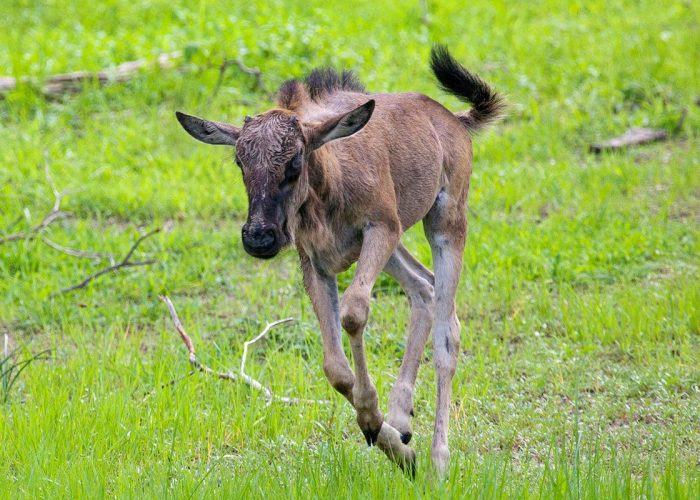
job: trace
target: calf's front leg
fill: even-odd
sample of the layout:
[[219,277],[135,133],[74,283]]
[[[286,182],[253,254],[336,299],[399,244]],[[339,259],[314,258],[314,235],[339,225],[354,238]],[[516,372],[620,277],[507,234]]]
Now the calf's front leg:
[[349,335],[355,369],[355,383],[353,389],[353,399],[357,414],[357,421],[369,445],[376,443],[383,452],[402,467],[409,467],[412,471],[415,460],[415,452],[402,442],[400,433],[390,425],[384,422],[384,418],[378,407],[378,399],[376,389],[369,375],[363,344],[363,332],[367,322],[372,289],[379,274],[386,265],[400,240],[399,222],[383,223],[376,222],[368,225],[363,232],[363,242],[354,278],[342,297],[340,312],[342,325]]
[[319,321],[323,346],[324,356],[323,364],[324,372],[331,385],[354,405],[352,392],[355,380],[342,346],[340,320],[340,312],[336,278],[319,272],[314,268],[307,255],[300,249],[300,255],[305,287],[310,298],[316,315]]
[[[316,270],[303,250],[299,249],[305,286],[320,324],[324,353],[324,371],[331,385],[347,399],[357,409],[353,392],[355,384],[355,377],[352,372],[342,347],[341,339],[340,312],[336,280],[335,276],[329,276]],[[400,433],[388,424],[380,422],[377,438],[377,444],[387,455],[403,467],[408,466],[412,468],[415,461],[415,454],[412,449],[404,445],[401,441]],[[356,356],[355,365],[359,364]],[[364,374],[367,373],[365,362]],[[362,358],[364,364],[364,352]]]
[[370,223],[363,232],[363,243],[357,263],[356,273],[350,285],[343,295],[340,308],[341,323],[349,336],[355,369],[356,380],[353,389],[353,399],[357,414],[357,421],[369,445],[375,444],[384,419],[378,407],[378,399],[376,389],[369,375],[363,343],[363,332],[367,322],[371,292],[377,278],[398,243],[399,235],[397,231],[392,231],[386,224]]

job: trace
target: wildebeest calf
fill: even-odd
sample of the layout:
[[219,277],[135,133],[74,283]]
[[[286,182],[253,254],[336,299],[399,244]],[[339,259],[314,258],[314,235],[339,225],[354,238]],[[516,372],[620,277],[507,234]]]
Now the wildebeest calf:
[[[430,64],[442,88],[473,106],[468,111],[453,113],[434,100],[419,93],[368,94],[350,71],[340,73],[327,69],[313,71],[306,79],[286,81],[278,91],[278,107],[251,118],[246,116],[242,128],[178,113],[177,118],[188,133],[204,143],[233,146],[249,199],[248,219],[241,231],[245,251],[258,258],[272,258],[286,245],[295,245],[300,257],[305,286],[320,324],[324,354],[323,369],[329,381],[355,408],[358,423],[369,445],[375,444],[401,466],[413,469],[416,453],[407,445],[412,437],[413,392],[420,361],[433,323],[433,355],[437,378],[437,406],[431,456],[437,471],[443,474],[449,461],[448,424],[452,380],[459,352],[460,328],[454,301],[461,270],[467,228],[466,207],[472,163],[471,133],[498,119],[503,101],[485,82],[457,63],[444,46],[433,47]],[[368,318],[371,290],[382,270],[397,280],[411,303],[411,316],[405,355],[390,395],[386,419],[379,409],[377,393],[369,374],[363,346],[363,332]],[[403,232],[421,220],[432,251],[435,275],[414,258],[399,241]],[[356,262],[356,273],[340,301],[335,276]],[[351,370],[341,342],[341,325],[349,335],[355,371]]]

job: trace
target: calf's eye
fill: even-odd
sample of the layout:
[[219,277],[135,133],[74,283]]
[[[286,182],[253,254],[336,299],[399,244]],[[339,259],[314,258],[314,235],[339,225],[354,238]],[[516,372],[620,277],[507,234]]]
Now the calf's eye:
[[285,176],[282,185],[286,185],[294,181],[298,178],[301,171],[302,162],[301,153],[297,153],[289,162],[286,167],[285,172]]

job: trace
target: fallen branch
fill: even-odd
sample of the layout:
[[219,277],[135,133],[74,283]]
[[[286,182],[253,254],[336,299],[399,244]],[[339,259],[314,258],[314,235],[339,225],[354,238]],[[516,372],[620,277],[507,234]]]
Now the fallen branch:
[[[78,93],[85,82],[94,82],[101,86],[111,83],[118,83],[127,81],[135,76],[138,72],[149,65],[149,61],[144,59],[123,63],[113,68],[95,72],[79,71],[51,76],[45,79],[41,91],[47,97],[54,98],[67,93]],[[169,69],[174,66],[173,60],[180,57],[180,51],[167,54],[161,54],[155,62],[160,69]],[[14,90],[17,86],[17,80],[13,77],[0,77],[0,95]],[[22,78],[20,83],[36,83],[38,79],[30,78]]]
[[261,69],[248,67],[239,59],[225,59],[219,67],[219,74],[214,89],[212,93],[212,97],[216,96],[221,88],[226,70],[231,66],[236,66],[244,73],[254,76],[255,80],[255,90],[259,90],[264,93],[267,93],[262,77]]
[[97,260],[108,259],[113,266],[115,262],[113,255],[108,253],[103,253],[84,251],[78,250],[63,246],[45,237],[42,237],[42,241],[48,246],[60,252],[73,257]]
[[[642,128],[631,128],[622,135],[611,139],[605,142],[591,145],[589,151],[598,154],[604,151],[612,151],[639,145],[668,139],[669,135],[666,131],[658,129]],[[688,113],[687,108],[682,108],[680,114],[679,118],[670,133],[674,135],[680,132]]]
[[194,369],[211,375],[214,375],[221,379],[228,380],[236,380],[237,376],[231,372],[217,372],[203,364],[198,360],[192,340],[186,332],[177,314],[175,307],[167,296],[160,296],[168,308],[172,320],[176,330],[187,349],[189,354],[189,361]]
[[143,235],[136,240],[124,258],[119,262],[111,265],[89,276],[76,285],[60,290],[60,293],[64,294],[75,290],[85,288],[92,281],[103,275],[116,271],[123,268],[142,266],[154,264],[156,260],[134,261],[130,260],[133,254],[140,244],[146,239],[160,232],[161,228],[157,228],[152,231]]
[[668,138],[666,131],[658,129],[642,128],[631,128],[620,136],[611,139],[605,142],[590,145],[590,151],[597,154],[607,151],[611,151],[618,150],[633,146],[664,140]]
[[[257,342],[266,336],[270,329],[277,325],[289,322],[293,320],[292,318],[285,318],[287,319],[278,320],[272,323],[267,324],[261,333],[252,339],[245,342],[240,366],[240,375],[248,384],[264,393],[269,402],[273,397],[271,390],[265,387],[259,382],[245,373],[245,368],[247,357],[248,347]],[[283,400],[287,400],[289,398],[282,398]]]
[[187,349],[189,354],[189,361],[193,369],[211,375],[215,376],[220,379],[235,381],[240,377],[244,382],[253,388],[263,393],[268,404],[277,401],[288,404],[297,404],[301,403],[312,404],[329,404],[324,400],[314,400],[284,397],[275,395],[270,389],[264,386],[258,381],[245,373],[245,367],[247,359],[248,347],[253,344],[264,338],[273,327],[292,321],[292,317],[268,323],[261,333],[252,339],[244,343],[244,347],[239,374],[234,373],[230,371],[222,372],[218,372],[201,363],[197,357],[193,342],[185,330],[178,316],[175,308],[168,296],[160,296],[161,300],[165,303],[168,309],[176,330]]
[[60,206],[64,194],[56,189],[50,174],[47,157],[44,168],[46,180],[54,196],[54,203],[50,212],[44,216],[40,223],[26,231],[11,234],[0,238],[0,244],[20,240],[31,238],[43,230],[56,221],[69,216],[69,213],[61,210]]

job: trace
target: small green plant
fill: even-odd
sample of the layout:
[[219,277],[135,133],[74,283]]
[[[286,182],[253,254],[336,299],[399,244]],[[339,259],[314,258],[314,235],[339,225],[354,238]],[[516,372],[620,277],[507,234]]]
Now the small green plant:
[[8,352],[8,336],[4,335],[4,347],[2,357],[0,360],[0,384],[2,388],[2,395],[3,403],[7,403],[11,389],[18,379],[20,375],[32,362],[43,359],[48,359],[49,350],[45,350],[40,352],[20,361],[16,361],[16,354],[25,346],[20,346]]

